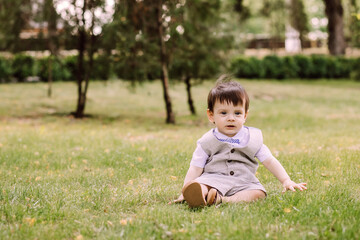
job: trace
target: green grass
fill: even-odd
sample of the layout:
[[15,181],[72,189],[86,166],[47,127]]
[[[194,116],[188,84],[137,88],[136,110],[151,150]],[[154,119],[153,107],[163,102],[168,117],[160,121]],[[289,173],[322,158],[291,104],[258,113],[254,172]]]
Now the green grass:
[[304,181],[308,183],[308,191],[302,192],[281,194],[281,184],[264,167],[260,165],[257,176],[268,191],[268,199],[249,204],[228,204],[200,209],[190,209],[185,205],[167,205],[169,201],[178,197],[197,139],[211,127],[205,115],[207,93],[214,83],[209,81],[193,88],[198,116],[190,116],[186,103],[185,87],[180,84],[172,85],[171,93],[177,118],[177,125],[166,125],[161,86],[159,82],[144,84],[133,90],[121,81],[112,81],[105,85],[100,82],[91,82],[86,113],[92,116],[82,120],[73,119],[67,114],[75,109],[76,97],[76,86],[72,83],[54,83],[54,97],[46,98],[46,84],[0,84],[0,239],[360,239],[360,140],[360,83],[341,81],[296,82],[241,81],[251,97],[250,112],[247,125],[262,129],[265,142],[286,169],[294,181]]

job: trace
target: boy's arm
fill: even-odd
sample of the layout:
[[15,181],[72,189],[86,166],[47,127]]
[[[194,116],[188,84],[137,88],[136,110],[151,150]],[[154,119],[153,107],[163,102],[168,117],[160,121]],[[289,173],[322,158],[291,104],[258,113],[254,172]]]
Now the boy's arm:
[[[203,168],[198,167],[190,165],[190,166],[185,177],[183,186],[190,181],[194,180],[195,179],[200,176],[203,172]],[[173,201],[174,203],[178,203],[184,201],[184,198],[182,194],[174,201]],[[168,203],[170,204],[173,202]]]
[[292,181],[284,168],[280,163],[275,157],[270,157],[264,161],[263,164],[282,184],[284,189],[283,189],[282,193],[284,193],[288,190],[295,191],[296,188],[302,191],[307,189],[306,187],[306,183],[300,183],[298,184]]

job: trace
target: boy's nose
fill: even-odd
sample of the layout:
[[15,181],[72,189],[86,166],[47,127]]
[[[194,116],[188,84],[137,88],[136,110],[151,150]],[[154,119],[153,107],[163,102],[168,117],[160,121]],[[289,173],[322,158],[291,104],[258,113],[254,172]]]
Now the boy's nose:
[[233,121],[235,119],[233,115],[234,114],[229,114],[228,119],[229,120]]

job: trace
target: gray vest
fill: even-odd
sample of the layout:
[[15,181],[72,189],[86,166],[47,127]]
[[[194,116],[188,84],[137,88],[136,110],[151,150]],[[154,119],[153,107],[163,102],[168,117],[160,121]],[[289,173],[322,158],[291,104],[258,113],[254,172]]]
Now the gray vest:
[[232,179],[237,179],[244,182],[258,183],[258,180],[255,176],[258,166],[258,162],[255,158],[255,155],[259,150],[263,144],[262,131],[256,128],[249,127],[250,136],[248,144],[244,148],[230,146],[232,144],[220,141],[214,136],[212,129],[208,132],[198,141],[203,149],[209,156],[209,157],[204,168],[204,174],[211,174],[222,175],[224,178],[229,177]]

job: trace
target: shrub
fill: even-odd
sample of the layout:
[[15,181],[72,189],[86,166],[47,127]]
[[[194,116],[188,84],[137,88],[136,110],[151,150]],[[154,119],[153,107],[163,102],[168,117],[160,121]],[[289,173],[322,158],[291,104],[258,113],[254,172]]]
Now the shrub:
[[[53,58],[52,65],[52,75],[53,81],[65,80],[69,79],[71,74],[69,70],[64,66],[62,61],[58,58],[52,57]],[[37,69],[37,74],[43,82],[48,80],[49,68],[49,63],[50,57],[46,57],[44,58],[39,59],[36,61]]]
[[234,59],[231,64],[231,70],[237,78],[274,78],[278,79],[287,78],[305,78],[309,79],[326,78],[359,78],[360,74],[358,69],[360,65],[360,60],[342,57],[338,57],[322,55],[314,55],[310,56],[298,55],[281,57],[270,55],[260,60],[253,57],[246,57],[242,56]]
[[298,78],[299,76],[300,68],[295,61],[293,57],[289,56],[283,57],[284,78]]
[[4,82],[9,81],[9,80],[11,76],[11,60],[4,58],[0,57],[0,82]]
[[112,65],[112,61],[110,57],[107,55],[98,55],[98,56],[94,58],[94,62],[93,67],[91,70],[91,73],[90,78],[92,79],[96,79],[105,80],[109,79],[111,72]]
[[351,79],[353,79],[359,81],[360,81],[360,57],[354,60],[351,69],[352,67],[350,75]]
[[127,80],[142,80],[146,79],[146,73],[144,69],[145,68],[140,67],[135,61],[131,63],[123,61],[117,61],[119,62],[114,62],[114,69],[115,73],[117,76],[119,78]]
[[239,78],[248,78],[250,70],[247,58],[243,57],[239,57],[235,59],[234,59],[231,64],[231,70],[234,75]]
[[310,78],[326,78],[328,73],[327,74],[328,69],[327,66],[328,62],[328,58],[325,57],[321,55],[313,55],[311,56],[312,66],[311,70]]
[[77,56],[76,55],[65,57],[63,61],[63,65],[67,70],[69,74],[68,75],[64,80],[76,80],[77,68]]
[[352,65],[354,61],[354,59],[342,57],[337,57],[336,59],[340,67],[339,68],[337,72],[338,75],[335,77],[340,78],[350,78],[351,68],[352,70]]
[[247,58],[245,57],[239,57],[234,60],[231,64],[231,70],[236,77],[243,78],[261,78],[263,75],[263,68],[261,64],[261,60],[258,59],[254,57]]
[[117,77],[122,79],[129,80],[135,80],[140,81],[148,79],[150,80],[160,78],[161,76],[161,67],[157,60],[150,59],[143,56],[130,57],[120,56],[114,56],[114,71]]
[[264,74],[264,71],[262,65],[262,61],[259,59],[254,57],[250,57],[249,59],[249,63],[251,67],[252,72],[251,73],[251,77],[254,78],[262,78]]
[[312,71],[312,63],[309,57],[308,56],[300,55],[294,55],[293,58],[294,62],[298,69],[297,76],[300,78],[310,78]]
[[264,77],[267,78],[283,79],[285,77],[285,73],[282,59],[279,57],[275,55],[270,55],[265,57],[264,58],[262,64],[263,64],[264,70]]
[[340,75],[341,70],[341,66],[340,63],[336,57],[328,57],[326,63],[326,78],[338,78]]
[[33,76],[34,72],[34,58],[30,56],[21,54],[17,54],[14,58],[12,64],[12,68],[13,76],[19,80],[20,81],[24,81],[26,77]]

